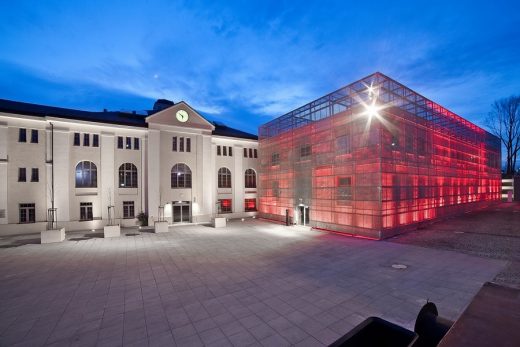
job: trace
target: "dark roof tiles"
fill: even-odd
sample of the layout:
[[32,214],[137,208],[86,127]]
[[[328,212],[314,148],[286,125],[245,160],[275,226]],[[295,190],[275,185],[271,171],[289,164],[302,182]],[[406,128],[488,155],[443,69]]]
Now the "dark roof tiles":
[[[3,99],[0,99],[0,112],[39,117],[53,117],[78,120],[93,122],[115,124],[140,127],[149,127],[145,121],[146,115],[139,114],[131,112],[109,111],[93,112],[34,104]],[[256,140],[259,138],[255,135],[241,131],[227,126],[221,123],[212,123],[215,127],[213,135]],[[148,115],[155,113],[154,111],[147,111]]]

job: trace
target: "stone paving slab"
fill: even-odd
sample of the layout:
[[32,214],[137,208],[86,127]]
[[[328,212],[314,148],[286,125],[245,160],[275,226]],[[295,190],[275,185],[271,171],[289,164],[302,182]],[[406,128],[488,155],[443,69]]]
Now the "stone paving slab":
[[[412,329],[417,312],[428,299],[436,303],[442,316],[456,320],[484,282],[491,280],[504,265],[504,261],[481,258],[453,252],[393,243],[356,239],[295,227],[287,227],[258,220],[230,222],[226,228],[216,229],[204,226],[173,227],[169,233],[159,234],[132,231],[118,238],[104,239],[83,234],[70,234],[64,243],[42,245],[32,242],[16,247],[0,249],[0,346],[203,346],[313,346],[328,345],[366,318],[375,315]],[[407,269],[402,270],[391,268],[396,263],[407,265]]]

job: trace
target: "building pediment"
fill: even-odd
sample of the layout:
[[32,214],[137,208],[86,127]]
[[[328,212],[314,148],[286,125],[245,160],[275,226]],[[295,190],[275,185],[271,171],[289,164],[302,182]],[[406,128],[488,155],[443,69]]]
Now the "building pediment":
[[146,118],[146,122],[150,125],[164,125],[180,127],[200,129],[212,131],[216,128],[208,121],[184,101],[181,102],[177,103]]

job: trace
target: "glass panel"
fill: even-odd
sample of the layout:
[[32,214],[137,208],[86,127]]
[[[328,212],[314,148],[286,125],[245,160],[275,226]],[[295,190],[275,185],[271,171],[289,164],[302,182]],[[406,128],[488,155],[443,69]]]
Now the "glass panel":
[[181,222],[181,206],[178,206],[174,205],[173,208],[173,222]]
[[185,222],[190,222],[190,206],[187,205],[183,205],[182,208],[182,221]]

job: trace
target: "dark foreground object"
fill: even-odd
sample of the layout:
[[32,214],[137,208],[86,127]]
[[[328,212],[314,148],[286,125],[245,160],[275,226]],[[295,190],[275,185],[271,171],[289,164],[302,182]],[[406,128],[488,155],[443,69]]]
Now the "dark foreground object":
[[520,346],[520,290],[512,288],[500,286],[492,283],[486,283],[480,290],[467,308],[438,346],[443,347],[468,346],[476,347],[491,346]]
[[412,346],[418,336],[417,334],[402,327],[377,317],[370,317],[361,323],[345,335],[331,345],[329,347],[373,347],[377,346],[384,347],[403,347]]
[[458,320],[454,323],[438,316],[438,312],[434,303],[425,304],[418,314],[413,332],[397,325],[376,317],[370,317],[332,344],[331,347],[453,347],[465,346],[478,347],[520,346],[520,289],[506,287],[491,283],[485,283]]

